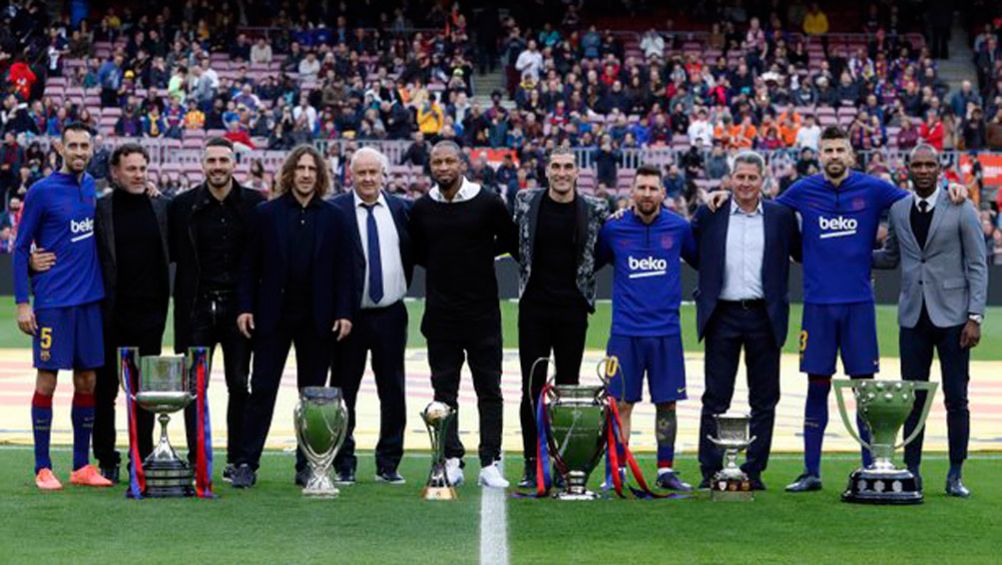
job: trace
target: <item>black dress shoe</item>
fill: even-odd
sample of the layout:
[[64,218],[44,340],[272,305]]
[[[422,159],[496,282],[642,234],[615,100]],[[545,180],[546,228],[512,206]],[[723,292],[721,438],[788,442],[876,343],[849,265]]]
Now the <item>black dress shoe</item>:
[[819,476],[806,474],[801,475],[792,483],[786,486],[786,492],[803,492],[818,491],[822,489],[822,482]]
[[697,488],[699,490],[709,490],[711,486],[712,478],[710,477],[704,477],[699,484]]
[[406,484],[405,478],[400,473],[395,470],[384,470],[377,473],[374,480],[379,483],[384,483],[398,485]]
[[305,469],[301,470],[298,470],[295,475],[295,484],[298,486],[305,487],[310,477],[310,472]]
[[356,476],[354,470],[345,470],[341,471],[335,471],[334,484],[341,486],[345,486],[352,485],[356,483]]
[[251,488],[256,482],[256,472],[246,464],[242,464],[234,469],[231,484],[233,488]]
[[767,490],[765,485],[762,480],[758,477],[750,477],[749,480],[751,490],[756,491],[763,491]]
[[101,476],[110,481],[114,484],[120,484],[120,470],[117,465],[112,467],[101,467],[100,472]]
[[231,463],[225,466],[222,473],[222,480],[227,483],[232,483],[233,476],[235,471],[235,466]]
[[908,472],[911,472],[914,477],[916,489],[917,491],[922,492],[923,490],[923,480],[921,475],[918,469],[910,468]]
[[954,477],[948,477],[947,480],[945,490],[946,494],[953,497],[967,498],[971,496],[970,490],[963,484],[960,476],[956,476]]
[[524,488],[535,489],[537,485],[536,481],[537,477],[536,461],[533,459],[526,459],[524,469],[524,473],[517,485],[520,488]]

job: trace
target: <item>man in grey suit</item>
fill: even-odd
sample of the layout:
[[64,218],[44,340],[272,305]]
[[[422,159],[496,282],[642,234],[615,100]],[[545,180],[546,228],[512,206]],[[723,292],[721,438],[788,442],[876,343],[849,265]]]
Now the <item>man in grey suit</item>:
[[[938,352],[942,373],[942,385],[947,413],[950,465],[945,491],[951,496],[966,497],[971,494],[961,481],[962,465],[967,456],[970,419],[967,394],[970,349],[978,344],[985,309],[987,289],[987,270],[985,244],[973,204],[969,200],[961,205],[950,205],[946,192],[939,187],[940,167],[937,151],[929,145],[920,145],[912,151],[908,170],[916,193],[895,203],[890,210],[889,235],[882,250],[874,251],[874,267],[893,268],[901,264],[902,278],[899,308],[901,373],[905,380],[928,381],[934,348]],[[917,439],[906,447],[905,462],[918,479],[923,437],[921,433]],[[905,425],[905,436],[915,429],[925,393],[921,392]]]

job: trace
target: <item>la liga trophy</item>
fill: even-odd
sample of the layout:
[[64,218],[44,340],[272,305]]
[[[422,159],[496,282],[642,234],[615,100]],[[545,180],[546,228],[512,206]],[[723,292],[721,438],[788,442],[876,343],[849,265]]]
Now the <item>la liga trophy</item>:
[[[833,380],[838,406],[844,424],[850,436],[871,452],[874,460],[872,467],[857,469],[851,473],[848,486],[841,497],[844,502],[905,505],[922,503],[923,496],[912,473],[906,469],[897,469],[892,460],[895,450],[906,445],[915,439],[925,424],[938,383],[907,381],[880,381],[868,379]],[[913,408],[916,398],[916,391],[928,391],[917,425],[910,435],[900,443],[896,443],[898,434]],[[851,390],[856,402],[857,413],[871,435],[871,440],[867,443],[857,433],[849,418],[842,392],[847,389]]]

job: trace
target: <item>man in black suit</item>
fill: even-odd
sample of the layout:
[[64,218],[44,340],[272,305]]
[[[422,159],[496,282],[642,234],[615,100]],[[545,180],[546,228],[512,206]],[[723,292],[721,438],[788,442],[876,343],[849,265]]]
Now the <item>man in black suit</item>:
[[[299,145],[291,151],[280,171],[274,199],[257,207],[252,218],[240,281],[237,326],[245,337],[253,340],[253,368],[251,392],[244,415],[242,444],[231,484],[237,488],[249,488],[256,482],[256,472],[271,423],[280,382],[291,346],[295,344],[298,387],[323,386],[327,380],[333,336],[340,342],[351,332],[351,278],[343,250],[346,246],[345,221],[337,207],[322,199],[330,192],[331,178],[322,155],[310,145]],[[305,485],[307,472],[305,458],[297,451],[296,484]]]
[[353,433],[355,422],[355,404],[370,351],[380,405],[380,437],[375,450],[377,482],[403,484],[406,480],[396,471],[402,457],[406,416],[404,359],[407,340],[408,314],[403,301],[413,272],[413,261],[408,228],[409,202],[383,191],[388,164],[387,157],[375,149],[364,147],[354,153],[350,165],[354,185],[351,191],[332,200],[347,221],[348,243],[351,249],[353,332],[336,347],[332,362],[331,384],[342,389],[349,413],[349,423],[346,439],[334,462],[338,484],[354,484],[357,461]]
[[[175,352],[184,354],[190,346],[210,347],[210,361],[215,346],[221,346],[229,398],[227,408],[227,465],[223,472],[224,481],[230,480],[240,443],[244,407],[248,397],[248,378],[251,353],[250,342],[237,331],[235,323],[237,314],[237,287],[241,258],[245,249],[251,212],[264,198],[260,192],[240,186],[233,178],[235,163],[232,143],[224,138],[214,138],[207,141],[201,160],[206,181],[172,200],[168,211],[171,261],[175,263],[174,306]],[[194,459],[196,438],[194,404],[185,412],[190,462]]]
[[[98,200],[95,215],[95,232],[105,291],[102,307],[105,365],[97,371],[93,441],[93,450],[103,476],[115,483],[119,482],[121,455],[115,448],[115,404],[119,388],[117,353],[118,347],[138,347],[140,355],[160,355],[169,302],[168,235],[167,226],[168,200],[147,194],[147,170],[149,155],[143,147],[133,142],[117,146],[110,158],[113,191]],[[152,452],[154,419],[152,412],[137,410],[138,456],[143,459]],[[31,259],[32,268],[38,272],[50,269],[56,262],[55,254],[37,248]]]
[[788,287],[789,258],[800,258],[800,237],[796,218],[790,209],[761,198],[766,162],[755,152],[743,152],[735,158],[730,205],[721,206],[713,213],[704,205],[695,214],[692,225],[699,252],[699,281],[696,293],[698,335],[705,340],[705,390],[702,400],[699,458],[703,479],[701,488],[707,488],[714,473],[722,468],[720,450],[706,438],[717,434],[714,415],[726,412],[730,407],[742,346],[745,352],[751,412],[750,433],[758,438],[749,447],[743,468],[751,480],[753,489],[764,490],[761,474],[766,469],[771,443],[776,405],[780,396],[780,354],[787,332],[789,310]]

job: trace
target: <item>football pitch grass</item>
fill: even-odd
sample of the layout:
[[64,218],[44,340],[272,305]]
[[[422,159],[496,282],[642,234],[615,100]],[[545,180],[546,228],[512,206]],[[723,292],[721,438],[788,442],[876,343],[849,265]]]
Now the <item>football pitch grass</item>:
[[[293,456],[285,452],[266,452],[256,487],[242,492],[217,482],[218,500],[127,500],[122,486],[102,490],[68,486],[62,492],[39,493],[31,484],[32,452],[25,448],[0,448],[0,548],[3,562],[262,563],[475,563],[481,558],[481,521],[499,526],[498,517],[482,514],[481,489],[475,486],[476,464],[469,465],[458,501],[422,501],[419,495],[430,464],[426,454],[408,454],[400,469],[409,482],[401,487],[374,483],[371,454],[361,455],[357,485],[342,488],[337,500],[305,500],[292,481]],[[506,548],[488,547],[489,553],[507,555],[512,563],[954,563],[998,563],[1002,522],[1002,483],[999,456],[977,455],[965,467],[965,480],[975,493],[969,500],[949,498],[941,492],[947,465],[942,456],[930,456],[924,464],[926,503],[909,507],[885,507],[842,504],[837,497],[858,457],[832,454],[823,461],[824,491],[797,495],[782,493],[782,486],[800,471],[799,456],[777,454],[763,478],[770,489],[749,503],[711,502],[703,492],[687,499],[571,502],[506,497],[507,535],[490,541]],[[71,459],[68,449],[53,453],[57,475],[65,479]],[[515,481],[522,462],[514,457],[505,462],[508,479]],[[694,480],[699,472],[689,458],[680,465],[685,479]],[[652,475],[653,460],[642,456],[641,465]],[[600,482],[598,470],[590,480],[595,490]]]

